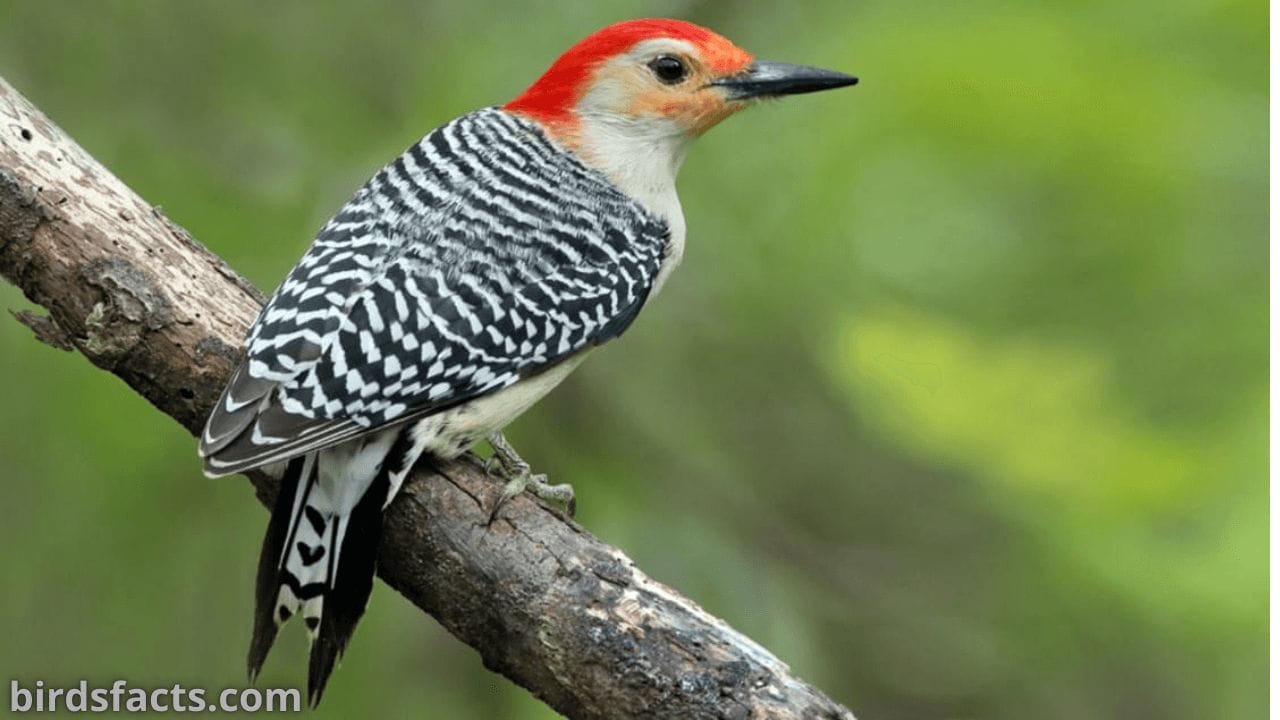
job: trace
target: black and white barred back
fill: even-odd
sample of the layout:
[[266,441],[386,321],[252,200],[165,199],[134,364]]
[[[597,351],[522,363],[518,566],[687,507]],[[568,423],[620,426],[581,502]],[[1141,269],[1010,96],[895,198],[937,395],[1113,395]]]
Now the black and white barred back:
[[432,132],[375,175],[322,229],[309,249],[272,296],[249,333],[247,353],[209,419],[199,445],[206,472],[214,477],[285,462],[284,479],[259,560],[257,616],[249,660],[251,676],[258,672],[281,622],[301,611],[313,638],[309,694],[315,703],[365,606],[371,588],[382,510],[423,447],[410,436],[409,423],[499,391],[624,332],[646,301],[668,252],[668,226],[521,116],[486,108],[457,119]]

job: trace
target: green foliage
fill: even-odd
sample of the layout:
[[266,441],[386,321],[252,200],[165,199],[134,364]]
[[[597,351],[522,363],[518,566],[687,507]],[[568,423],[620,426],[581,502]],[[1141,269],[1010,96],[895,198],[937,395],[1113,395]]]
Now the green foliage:
[[[583,524],[632,553],[642,566],[777,651],[795,669],[867,718],[1258,717],[1266,705],[1267,9],[1261,2],[897,3],[545,3],[515,11],[455,3],[157,2],[0,2],[0,72],[120,176],[264,289],[279,280],[320,224],[369,173],[423,133],[458,113],[513,96],[574,39],[615,18],[667,13],[706,23],[766,57],[831,66],[862,76],[860,87],[761,107],[710,132],[689,155],[681,185],[691,236],[684,266],[625,340],[606,348],[512,429],[517,446],[539,467],[578,487]],[[253,566],[265,518],[244,481],[201,479],[190,438],[121,385],[79,359],[36,344],[22,326],[0,322],[0,449],[6,582],[0,676],[30,680],[238,686],[249,627]],[[318,716],[549,717],[541,703],[482,669],[476,656],[382,586]],[[303,633],[291,627],[264,672],[267,687],[303,682]],[[12,288],[0,288],[0,305],[26,305]]]

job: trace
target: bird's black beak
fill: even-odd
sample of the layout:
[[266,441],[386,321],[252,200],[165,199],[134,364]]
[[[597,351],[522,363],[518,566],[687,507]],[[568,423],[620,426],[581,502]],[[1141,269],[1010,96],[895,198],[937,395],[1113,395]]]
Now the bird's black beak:
[[756,61],[744,72],[713,81],[711,85],[725,88],[729,94],[729,99],[740,100],[807,93],[838,88],[857,84],[858,78],[830,70],[787,63],[763,61]]

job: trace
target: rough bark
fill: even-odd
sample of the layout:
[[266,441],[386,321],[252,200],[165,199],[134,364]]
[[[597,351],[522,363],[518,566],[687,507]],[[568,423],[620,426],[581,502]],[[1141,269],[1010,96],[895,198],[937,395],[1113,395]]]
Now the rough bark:
[[[670,588],[647,577],[623,553],[523,497],[510,502],[496,523],[486,527],[483,511],[497,490],[475,461],[466,459],[443,467],[441,476],[419,469],[389,510],[378,572],[386,582],[480,653],[486,666],[520,684],[555,709],[573,718],[662,717],[695,718],[852,718],[852,713],[797,677],[771,653]],[[43,343],[78,352],[115,375],[194,434],[198,431],[240,353],[241,340],[260,307],[262,295],[219,259],[103,167],[0,78],[0,273],[49,314],[14,313]],[[275,498],[274,480],[260,473],[249,476],[264,504]]]

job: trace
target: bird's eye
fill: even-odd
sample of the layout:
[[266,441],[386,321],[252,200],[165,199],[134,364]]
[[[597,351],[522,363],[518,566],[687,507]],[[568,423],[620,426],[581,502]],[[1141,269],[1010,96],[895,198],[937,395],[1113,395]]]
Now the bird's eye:
[[685,79],[687,75],[687,68],[682,60],[674,56],[662,55],[651,61],[648,66],[654,74],[662,83],[670,85],[677,84]]

